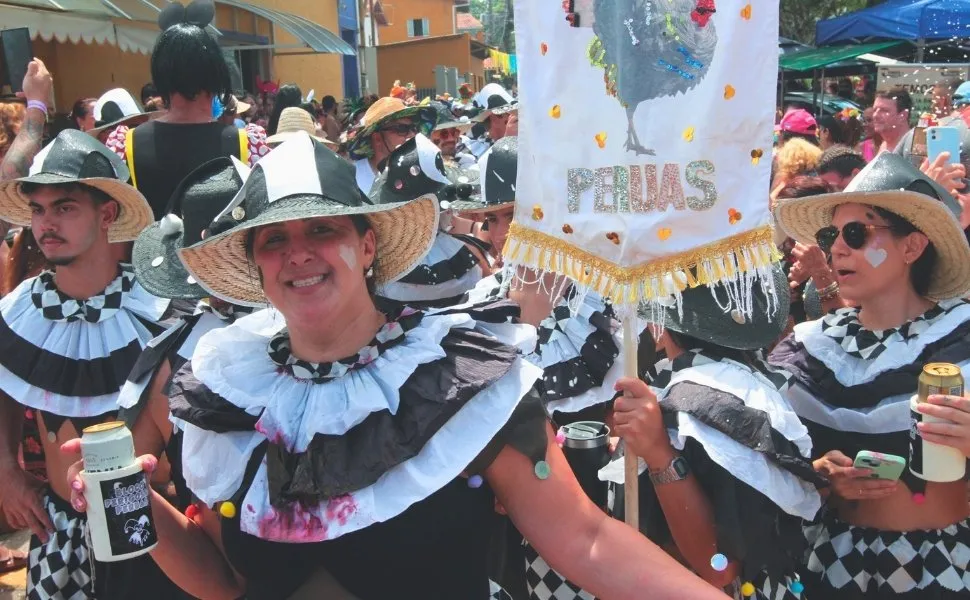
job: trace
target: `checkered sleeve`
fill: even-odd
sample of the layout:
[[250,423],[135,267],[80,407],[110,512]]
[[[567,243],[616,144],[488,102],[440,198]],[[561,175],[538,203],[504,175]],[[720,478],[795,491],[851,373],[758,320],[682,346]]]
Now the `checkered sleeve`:
[[125,140],[129,127],[125,125],[120,125],[110,133],[104,143],[106,147],[117,154],[123,161],[127,161],[125,146]]

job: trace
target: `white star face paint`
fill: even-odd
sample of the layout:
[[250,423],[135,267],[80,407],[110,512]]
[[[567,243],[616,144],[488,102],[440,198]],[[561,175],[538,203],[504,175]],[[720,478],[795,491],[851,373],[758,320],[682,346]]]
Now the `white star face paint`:
[[346,265],[352,271],[358,268],[357,257],[353,247],[349,245],[342,244],[339,248],[339,255]]

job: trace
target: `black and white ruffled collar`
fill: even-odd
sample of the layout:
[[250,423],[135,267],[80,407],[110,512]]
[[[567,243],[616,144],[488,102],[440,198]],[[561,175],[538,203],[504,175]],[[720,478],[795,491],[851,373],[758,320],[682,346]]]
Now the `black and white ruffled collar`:
[[85,300],[77,300],[65,294],[56,287],[53,271],[44,271],[35,278],[31,287],[31,298],[34,305],[46,319],[53,321],[73,322],[81,320],[91,323],[98,323],[112,318],[123,307],[125,296],[132,290],[135,279],[134,268],[129,264],[121,264],[119,270],[119,275],[99,293]]
[[[812,480],[816,477],[809,461],[812,445],[808,431],[781,392],[790,384],[789,376],[758,361],[750,366],[715,354],[689,349],[673,360],[665,359],[656,366],[657,375],[649,384],[656,392],[661,406],[673,419],[665,418],[672,444],[681,450],[689,437],[701,444],[711,459],[735,477],[761,492],[787,513],[811,520],[820,508],[821,500]],[[686,396],[678,384],[686,384],[690,392]]]
[[[266,352],[268,341],[286,326],[280,314],[272,310],[261,311],[203,335],[191,360],[192,388],[184,387],[172,394],[176,424],[184,431],[183,460],[186,483],[196,496],[209,506],[236,496],[244,482],[250,456],[267,441],[290,456],[311,452],[311,445],[330,439],[390,444],[393,431],[374,432],[386,419],[402,420],[391,427],[428,427],[431,438],[390,468],[379,461],[369,469],[388,468],[367,486],[320,502],[292,502],[280,507],[270,502],[274,487],[269,475],[269,452],[239,503],[240,529],[261,539],[304,543],[332,539],[396,516],[459,476],[506,424],[520,402],[542,375],[540,369],[523,360],[515,349],[518,335],[536,336],[532,327],[507,323],[505,307],[500,307],[487,328],[481,324],[488,314],[475,315],[476,311],[430,311],[393,346],[384,348],[374,361],[319,384],[283,373]],[[338,470],[359,457],[360,452],[328,456],[327,468]],[[232,425],[198,418],[205,405],[219,404],[218,418],[231,420]],[[444,407],[455,402],[454,395],[470,395],[455,415],[442,419]],[[335,516],[332,503],[345,503],[349,509]],[[429,407],[430,414],[418,419],[417,406]],[[177,375],[175,387],[183,386],[187,372]],[[450,358],[456,351],[464,356],[460,361]],[[443,360],[440,372],[431,366]]]
[[866,360],[878,358],[892,343],[907,342],[923,333],[945,316],[960,306],[968,304],[965,300],[954,300],[939,303],[915,319],[897,328],[875,331],[867,329],[862,325],[859,319],[860,310],[855,307],[847,307],[825,315],[821,320],[821,330],[823,334],[837,341],[844,351],[850,356]]
[[271,359],[280,369],[297,379],[320,383],[336,379],[343,376],[348,372],[365,366],[373,362],[387,349],[403,341],[407,331],[419,324],[423,315],[417,311],[405,307],[400,313],[390,318],[379,330],[372,341],[359,350],[355,355],[328,363],[314,363],[296,358],[292,353],[288,329],[283,329],[271,338],[268,345],[268,352]]
[[[38,277],[25,281],[12,292],[0,300],[0,389],[20,404],[62,416],[74,418],[92,417],[117,410],[117,401],[120,390],[143,348],[162,328],[157,324],[169,307],[171,301],[152,296],[134,280],[126,291],[127,283],[120,283],[120,303],[92,304],[83,309],[69,306],[60,309],[56,319],[49,318],[35,300],[33,291],[38,288]],[[124,266],[120,278],[121,282],[128,281],[125,275],[131,267]],[[67,319],[69,314],[78,314],[76,318]]]
[[482,278],[483,274],[479,259],[463,241],[447,233],[439,232],[432,247],[415,268],[399,280],[382,286],[380,292],[381,296],[400,303],[424,306],[428,303],[440,305],[439,301],[451,299],[457,300],[447,305],[456,304],[461,296],[476,286]]

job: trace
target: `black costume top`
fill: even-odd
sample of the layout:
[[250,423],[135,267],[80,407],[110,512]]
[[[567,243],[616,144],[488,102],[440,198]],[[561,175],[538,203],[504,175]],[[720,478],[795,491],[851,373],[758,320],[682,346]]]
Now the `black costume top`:
[[183,463],[188,487],[207,506],[230,500],[237,509],[234,518],[223,520],[223,539],[232,565],[246,577],[249,597],[284,598],[300,587],[318,567],[326,568],[349,591],[364,600],[392,598],[485,598],[488,593],[486,562],[489,518],[493,510],[492,495],[479,476],[507,444],[531,458],[539,478],[545,473],[546,419],[534,388],[542,372],[522,358],[520,350],[506,341],[526,337],[531,328],[511,323],[519,310],[508,302],[421,313],[408,309],[392,314],[371,343],[354,356],[325,365],[305,363],[292,356],[284,322],[278,313],[267,309],[203,336],[191,361],[173,378],[172,411],[185,433]]

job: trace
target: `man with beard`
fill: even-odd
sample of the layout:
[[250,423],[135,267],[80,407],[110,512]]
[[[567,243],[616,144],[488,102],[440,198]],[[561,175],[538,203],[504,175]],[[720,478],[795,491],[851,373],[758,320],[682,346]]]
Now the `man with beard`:
[[[72,507],[65,472],[70,463],[59,451],[60,443],[79,436],[84,427],[115,419],[119,390],[143,348],[162,329],[158,324],[170,303],[151,295],[135,282],[132,266],[118,263],[113,243],[133,240],[152,220],[152,210],[142,194],[126,183],[130,175],[122,160],[91,136],[76,130],[66,130],[36,155],[27,176],[0,182],[0,219],[21,226],[30,226],[47,261],[57,268],[26,280],[0,301],[0,481],[0,510],[13,526],[31,529],[27,595],[30,600],[72,600],[130,598],[174,598],[178,595],[147,555],[128,561],[104,564],[95,560],[86,542],[86,516]],[[49,480],[46,485],[23,471],[16,460],[26,406],[37,414]]]
[[452,111],[444,102],[434,101],[429,104],[434,108],[438,116],[436,125],[430,136],[431,141],[439,148],[446,165],[457,166],[461,168],[468,168],[476,164],[476,158],[465,150],[464,145],[459,143],[461,136],[474,125],[467,117],[457,118]]

